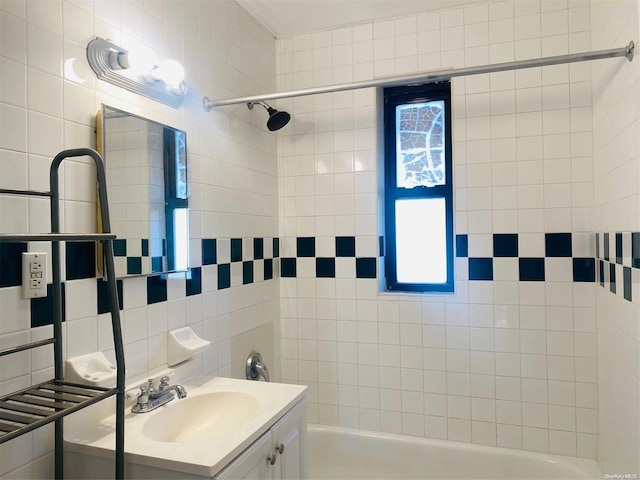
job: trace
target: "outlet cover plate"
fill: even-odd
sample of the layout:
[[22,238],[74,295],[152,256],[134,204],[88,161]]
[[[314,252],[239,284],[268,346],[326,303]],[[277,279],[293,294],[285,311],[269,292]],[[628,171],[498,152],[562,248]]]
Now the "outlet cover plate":
[[47,284],[46,280],[47,264],[47,254],[44,252],[22,252],[22,298],[26,299],[43,297],[47,297]]

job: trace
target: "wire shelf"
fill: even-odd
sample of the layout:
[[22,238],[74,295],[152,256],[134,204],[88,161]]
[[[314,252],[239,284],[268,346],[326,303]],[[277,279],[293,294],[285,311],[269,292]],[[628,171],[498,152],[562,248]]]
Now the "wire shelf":
[[97,402],[116,394],[118,390],[114,388],[108,388],[89,386],[57,380],[50,380],[14,393],[0,397],[0,444],[40,427]]

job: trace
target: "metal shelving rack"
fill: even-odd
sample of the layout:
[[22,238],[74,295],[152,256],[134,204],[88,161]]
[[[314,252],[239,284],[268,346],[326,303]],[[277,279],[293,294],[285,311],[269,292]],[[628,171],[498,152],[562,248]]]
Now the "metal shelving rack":
[[[94,149],[82,148],[62,151],[53,159],[50,170],[50,191],[0,189],[0,194],[48,197],[51,202],[51,234],[0,234],[0,242],[17,242],[50,241],[52,245],[53,297],[53,337],[43,340],[0,350],[0,357],[51,344],[54,350],[54,379],[35,385],[14,393],[0,397],[0,444],[55,421],[55,478],[63,478],[63,417],[112,396],[116,396],[115,478],[124,479],[124,411],[125,365],[113,254],[113,242],[115,235],[111,234],[104,165],[101,157]],[[117,371],[115,388],[104,388],[64,382],[62,342],[62,288],[60,254],[61,241],[69,242],[80,241],[95,241],[102,242],[109,296]],[[89,155],[95,163],[100,211],[100,217],[103,233],[97,234],[70,234],[60,233],[60,201],[58,168],[64,159]]]

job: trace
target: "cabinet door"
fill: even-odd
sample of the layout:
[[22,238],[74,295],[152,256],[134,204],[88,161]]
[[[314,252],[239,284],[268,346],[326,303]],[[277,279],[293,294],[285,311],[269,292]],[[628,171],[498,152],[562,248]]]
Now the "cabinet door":
[[272,454],[272,446],[271,433],[269,430],[250,447],[220,472],[215,478],[219,480],[272,480],[273,468],[269,463],[268,457]]
[[277,460],[274,466],[274,478],[277,480],[295,480],[307,478],[306,452],[306,406],[304,402],[300,402],[286,415],[272,427],[273,451],[277,456]]

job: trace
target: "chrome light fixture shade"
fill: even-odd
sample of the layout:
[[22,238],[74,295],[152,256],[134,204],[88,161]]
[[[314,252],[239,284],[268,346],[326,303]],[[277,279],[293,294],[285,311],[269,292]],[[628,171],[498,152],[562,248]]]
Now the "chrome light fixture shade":
[[162,81],[155,81],[155,77],[149,72],[143,72],[147,75],[134,72],[129,66],[129,52],[105,39],[97,37],[87,45],[87,61],[96,74],[97,78],[127,90],[161,102],[174,108],[178,108],[182,103],[187,91],[184,81],[176,86],[172,86]]

